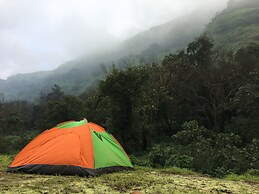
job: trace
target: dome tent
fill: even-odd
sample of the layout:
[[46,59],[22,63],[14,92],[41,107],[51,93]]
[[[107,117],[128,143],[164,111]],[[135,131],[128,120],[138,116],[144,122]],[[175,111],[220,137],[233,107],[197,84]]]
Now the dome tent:
[[86,176],[89,175],[96,175],[108,172],[129,169],[133,169],[133,167],[128,156],[119,143],[111,134],[107,132],[99,125],[89,122],[85,119],[81,121],[70,121],[62,123],[50,129],[43,132],[34,139],[17,154],[15,158],[9,166],[7,170],[9,172],[21,172],[30,173],[49,174],[72,175]]

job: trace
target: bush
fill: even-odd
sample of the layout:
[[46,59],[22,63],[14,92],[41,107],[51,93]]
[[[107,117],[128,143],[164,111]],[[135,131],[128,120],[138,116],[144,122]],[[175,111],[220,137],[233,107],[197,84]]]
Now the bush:
[[259,169],[251,169],[247,170],[247,172],[245,174],[253,176],[258,176],[259,178]]
[[151,166],[151,164],[150,159],[148,155],[134,156],[136,155],[131,155],[129,156],[133,165],[141,166],[145,166],[147,167]]
[[249,144],[247,145],[245,149],[246,149],[249,155],[248,158],[249,164],[249,168],[252,169],[259,169],[259,161],[258,163],[259,159],[259,139],[253,139],[253,141]]
[[149,155],[150,160],[153,167],[164,167],[166,163],[166,161],[170,156],[171,151],[171,147],[165,144],[158,144],[154,146],[150,152]]
[[1,154],[9,152],[7,151],[8,149],[8,144],[5,138],[6,137],[0,136],[0,149],[1,147],[0,152]]
[[150,160],[150,161],[153,167],[174,167],[187,168],[192,169],[193,157],[189,157],[191,156],[181,154],[180,147],[167,145],[163,144],[159,144],[153,147],[149,154]]
[[182,126],[183,130],[179,132],[172,136],[173,143],[179,145],[186,145],[204,138],[205,137],[209,137],[211,132],[209,131],[204,127],[199,127],[197,121],[191,121],[189,122],[185,122]]
[[189,156],[185,155],[174,154],[173,156],[172,154],[170,158],[166,160],[165,166],[173,166],[183,168],[192,169],[193,165],[193,162],[194,158]]
[[[238,135],[231,133],[222,133],[216,134],[202,126],[199,128],[197,121],[192,121],[183,123],[183,130],[173,135],[172,140],[169,144],[161,144],[155,145],[149,154],[152,166],[172,166],[191,169],[203,173],[218,177],[222,177],[228,174],[243,174],[249,169],[259,169],[259,140],[254,139],[251,143],[245,146]],[[251,170],[251,173],[257,173],[257,170]]]
[[1,150],[0,148],[0,153],[5,154],[10,154],[19,152],[20,150],[26,146],[29,142],[30,141],[36,136],[37,132],[35,131],[31,132],[24,133],[22,136],[15,135],[1,136],[0,139],[0,144]]

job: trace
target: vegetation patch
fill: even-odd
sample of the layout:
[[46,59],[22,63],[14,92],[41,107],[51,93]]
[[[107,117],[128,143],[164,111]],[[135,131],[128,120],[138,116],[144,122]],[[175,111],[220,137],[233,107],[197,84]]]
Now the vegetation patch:
[[136,169],[135,171],[129,171],[107,174],[101,176],[95,177],[52,176],[42,175],[19,174],[5,173],[0,173],[0,193],[129,193],[135,191],[139,191],[142,193],[214,193],[258,193],[259,187],[259,182],[251,184],[251,183],[238,180],[239,181],[232,181],[224,179],[218,179],[195,175],[191,176],[176,174],[170,174],[162,172],[160,170],[151,168],[147,170]]
[[[123,193],[130,193],[134,191],[138,191],[142,193],[212,193],[258,193],[259,189],[259,182],[258,178],[249,179],[248,177],[234,175],[229,176],[225,179],[221,179],[211,178],[207,176],[201,175],[186,169],[182,169],[174,167],[170,168],[161,168],[161,169],[146,167],[139,167],[137,166],[134,171],[126,171],[101,175],[96,177],[91,176],[87,177],[69,176],[25,174],[7,173],[2,171],[0,174],[0,193],[82,193],[112,193],[116,194]],[[5,169],[10,162],[13,156],[5,155],[1,155],[0,160],[1,170]],[[250,173],[256,174],[258,171],[251,171]]]
[[13,159],[13,155],[8,155],[0,154],[0,171],[1,171],[5,170],[7,166],[11,163]]

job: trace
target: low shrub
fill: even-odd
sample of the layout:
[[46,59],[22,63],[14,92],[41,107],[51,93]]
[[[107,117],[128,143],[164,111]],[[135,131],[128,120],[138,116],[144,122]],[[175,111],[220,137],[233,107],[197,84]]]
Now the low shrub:
[[24,134],[20,136],[16,135],[0,136],[0,153],[3,154],[10,154],[18,152],[30,142],[38,133],[35,131],[31,132],[24,133]]
[[151,162],[149,156],[146,154],[144,154],[140,156],[130,155],[129,156],[133,165],[142,166],[148,167],[151,166]]
[[193,162],[194,158],[187,155],[184,155],[174,154],[166,160],[165,165],[166,166],[174,166],[178,167],[183,168],[191,169],[193,165]]
[[259,168],[259,140],[255,139],[249,144],[245,145],[237,134],[229,133],[222,133],[216,134],[202,126],[199,128],[197,121],[192,121],[183,123],[183,130],[173,135],[170,144],[161,143],[154,146],[150,151],[149,155],[152,166],[157,167],[161,166],[164,167],[168,167],[172,166],[194,170],[206,174],[218,177],[223,177],[229,174],[241,174],[250,172],[249,169],[255,169],[250,171],[256,173]]

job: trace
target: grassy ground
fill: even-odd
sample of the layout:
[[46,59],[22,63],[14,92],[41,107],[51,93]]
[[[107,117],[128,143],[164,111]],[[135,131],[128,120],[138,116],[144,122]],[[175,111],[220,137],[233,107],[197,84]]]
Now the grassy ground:
[[[24,174],[17,174],[0,172],[0,193],[90,193],[131,193],[135,191],[138,191],[142,193],[259,193],[259,182],[255,181],[236,180],[218,179],[203,176],[193,172],[176,168],[162,169],[157,169],[137,167],[135,171],[128,171],[103,175],[96,177],[59,176],[36,175]],[[9,162],[11,157],[5,156],[0,156],[0,169],[6,168],[3,163]]]

